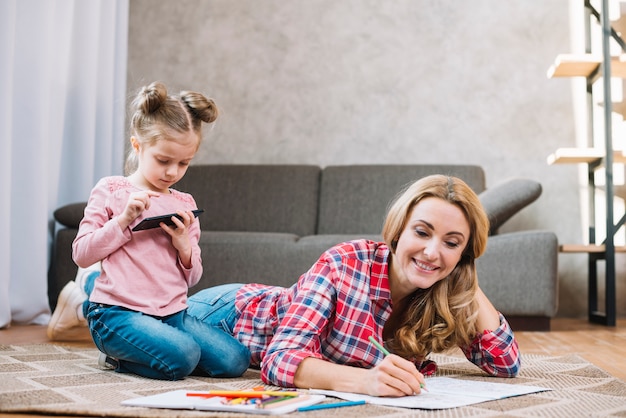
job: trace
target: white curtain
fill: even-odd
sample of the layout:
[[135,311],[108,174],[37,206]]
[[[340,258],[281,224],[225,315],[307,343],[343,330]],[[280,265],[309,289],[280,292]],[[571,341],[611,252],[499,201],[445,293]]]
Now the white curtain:
[[4,185],[0,200],[0,328],[16,323],[46,324],[49,319],[47,292],[47,274],[53,227],[52,212],[61,205],[86,200],[93,185],[102,176],[122,173],[123,159],[128,17],[128,0],[0,0],[0,179]]

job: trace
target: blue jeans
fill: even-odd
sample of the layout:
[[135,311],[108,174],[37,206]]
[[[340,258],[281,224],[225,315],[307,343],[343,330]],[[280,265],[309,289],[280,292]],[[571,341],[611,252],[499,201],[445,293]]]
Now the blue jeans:
[[242,284],[224,284],[201,290],[188,298],[188,307],[187,311],[189,315],[194,317],[201,321],[207,325],[218,328],[232,336],[234,327],[238,317],[235,307],[235,297],[237,292],[242,286]]
[[[195,294],[189,297],[187,313],[211,328],[222,330],[224,334],[228,334],[228,338],[224,336],[221,344],[234,338],[233,332],[238,316],[235,306],[235,299],[237,291],[242,287],[242,284],[224,284],[201,290]],[[250,357],[250,352],[246,346],[247,361],[249,365]],[[236,352],[232,352],[229,357],[232,359],[237,355]],[[239,343],[244,348],[243,344]]]
[[86,315],[92,337],[98,349],[107,355],[118,360],[117,372],[129,372],[154,379],[173,380],[181,379],[195,371],[199,371],[214,377],[234,377],[242,375],[250,364],[250,351],[232,336],[232,328],[226,329],[221,325],[214,327],[188,314],[187,310],[164,317],[157,317],[148,315],[122,307],[89,302]]

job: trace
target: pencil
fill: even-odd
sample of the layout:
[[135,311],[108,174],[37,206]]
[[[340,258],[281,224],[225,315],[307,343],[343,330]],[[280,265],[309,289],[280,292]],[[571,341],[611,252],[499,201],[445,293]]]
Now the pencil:
[[369,338],[370,342],[380,350],[386,356],[390,355],[390,352],[380,343],[372,336],[370,334]]
[[367,402],[364,400],[360,400],[358,401],[349,401],[333,403],[321,404],[312,405],[298,408],[297,411],[301,412],[318,410],[331,408],[335,408],[351,406],[362,405]]
[[[371,335],[369,337],[370,342],[380,350],[386,356],[390,355],[390,352],[380,343]],[[421,388],[427,391],[424,384],[420,382],[420,388]]]

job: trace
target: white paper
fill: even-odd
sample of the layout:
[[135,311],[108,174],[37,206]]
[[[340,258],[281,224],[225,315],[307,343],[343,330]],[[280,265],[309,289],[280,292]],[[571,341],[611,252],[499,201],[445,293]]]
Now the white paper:
[[418,409],[444,409],[465,406],[482,402],[550,390],[549,388],[534,386],[467,380],[444,377],[435,377],[426,379],[426,385],[427,391],[423,390],[419,395],[400,397],[377,397],[347,392],[320,390],[311,390],[312,393],[316,393],[352,401],[363,400],[371,404]]

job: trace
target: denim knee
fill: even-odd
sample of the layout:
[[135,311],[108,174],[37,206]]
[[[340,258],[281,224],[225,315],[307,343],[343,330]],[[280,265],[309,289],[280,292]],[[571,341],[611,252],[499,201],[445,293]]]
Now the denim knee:
[[181,380],[190,375],[197,368],[200,358],[201,352],[198,346],[198,348],[194,350],[189,349],[185,352],[168,360],[167,362],[161,362],[161,366],[152,367],[160,372],[163,376],[163,380],[171,380],[169,381]]
[[215,377],[239,377],[249,368],[251,355],[249,349],[241,343],[239,347],[229,358],[222,358],[220,364],[220,370],[223,370],[219,375],[215,375]]

